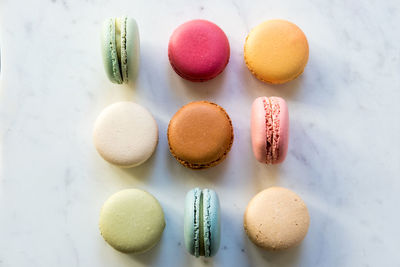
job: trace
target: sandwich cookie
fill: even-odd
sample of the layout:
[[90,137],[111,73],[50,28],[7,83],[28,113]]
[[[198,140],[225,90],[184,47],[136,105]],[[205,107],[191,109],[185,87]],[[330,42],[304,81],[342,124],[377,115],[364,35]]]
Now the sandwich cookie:
[[230,54],[230,48],[228,39],[222,29],[212,22],[205,20],[192,20],[181,25],[175,30],[170,38],[168,48],[168,55],[170,63],[175,72],[183,78],[195,82],[200,82],[212,79],[221,73],[225,68],[229,60]]
[[218,197],[215,191],[208,189],[204,189],[194,188],[187,193],[185,202],[184,219],[184,235],[185,247],[189,253],[197,257],[201,256],[208,257],[214,256],[218,251],[220,243],[220,206]]
[[158,127],[156,122],[151,113],[145,108],[135,103],[126,101],[115,103],[104,109],[97,119],[94,126],[93,135],[94,144],[98,152],[104,159],[110,163],[121,167],[128,168],[137,166],[143,163],[153,154],[158,142]]
[[124,253],[139,253],[147,251],[157,244],[162,235],[165,225],[164,213],[157,199],[148,192],[138,189],[127,189],[117,192],[107,199],[102,208],[100,214],[99,226],[101,234],[107,243],[117,250]]
[[288,249],[297,245],[305,238],[309,227],[310,221],[308,210],[302,199],[296,194],[290,190],[280,187],[271,187],[257,194],[249,203],[246,209],[244,217],[244,228],[246,233],[252,242],[263,249],[270,250],[281,250]]
[[102,45],[102,54],[105,71],[110,81],[117,84],[128,83],[128,81],[133,81],[136,77],[139,66],[139,33],[137,24],[134,19],[123,16],[119,18],[110,18],[105,20],[102,27],[102,35],[101,39]]
[[259,162],[269,164],[275,164],[283,162],[287,154],[289,134],[289,118],[287,105],[284,99],[277,97],[260,97],[255,99],[252,106],[251,125],[251,130],[252,146],[254,155]]
[[175,158],[179,162],[186,167],[194,169],[202,169],[217,165],[225,159],[232,146],[234,135],[231,121],[225,110],[217,104],[205,101],[199,101],[190,103],[184,106],[174,115],[169,124],[167,134],[170,152]]
[[303,72],[308,60],[309,52],[309,46],[305,35],[299,27],[289,21],[283,20],[269,20],[253,28],[247,37],[244,48],[244,57],[246,64],[249,69],[259,80],[270,83],[277,84],[281,84],[293,80]]

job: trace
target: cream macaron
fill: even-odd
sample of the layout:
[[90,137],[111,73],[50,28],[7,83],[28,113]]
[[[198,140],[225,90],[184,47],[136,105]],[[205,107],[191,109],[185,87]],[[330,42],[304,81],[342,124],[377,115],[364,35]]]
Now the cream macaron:
[[156,122],[151,113],[145,108],[138,104],[131,102],[118,102],[104,109],[97,119],[94,126],[93,135],[94,143],[97,150],[104,159],[110,163],[118,166],[127,168],[137,166],[143,163],[153,154],[158,142],[158,127]]
[[245,212],[244,219],[244,229],[251,241],[258,246],[267,250],[284,250],[296,246],[303,240],[307,233],[309,227],[310,219],[307,207],[301,198],[295,193],[288,189],[280,187],[271,187],[260,192],[250,201]]

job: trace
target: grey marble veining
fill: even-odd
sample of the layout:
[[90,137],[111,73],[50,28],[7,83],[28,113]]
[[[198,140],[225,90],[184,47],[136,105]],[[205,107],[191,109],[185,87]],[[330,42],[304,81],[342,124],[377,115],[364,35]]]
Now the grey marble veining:
[[[210,1],[168,1],[40,0],[36,1],[0,0],[0,45],[1,49],[0,110],[0,266],[293,266],[400,266],[400,216],[398,212],[400,197],[400,39],[398,28],[400,21],[400,7],[398,1],[264,1]],[[235,130],[235,140],[230,154],[222,164],[204,171],[195,171],[183,168],[169,154],[166,133],[169,120],[179,107],[193,100],[211,100],[223,106],[231,117]],[[143,165],[128,171],[111,166],[102,160],[93,147],[91,136],[94,120],[104,107],[120,100],[133,100],[149,108],[158,122],[160,138],[156,153]],[[133,256],[116,252],[104,242],[98,231],[98,216],[102,203],[114,192],[129,187],[138,187],[148,190],[159,199],[165,212],[167,225],[161,241],[154,249],[145,254]],[[300,247],[288,251],[276,253],[264,252],[253,245],[244,234],[242,220],[247,203],[258,191],[273,185],[285,186],[297,192],[307,203],[311,218],[309,233]],[[295,81],[277,86],[261,83],[250,74],[243,61],[243,47],[245,38],[250,29],[263,21],[272,18],[288,19],[299,25],[307,35],[310,47],[310,58],[304,74]],[[167,45],[170,34],[180,24],[195,17],[214,21],[227,33],[231,47],[230,62],[223,74],[211,81],[199,84],[182,80],[170,67],[167,56]],[[141,36],[141,64],[138,80],[129,86],[113,85],[107,79],[101,62],[99,39],[100,24],[104,18],[123,14],[131,16],[137,20]],[[263,95],[284,97],[288,102],[290,114],[290,136],[289,153],[285,162],[278,166],[265,166],[256,162],[251,152],[249,121],[252,99]],[[185,193],[194,186],[213,188],[219,193],[222,210],[222,237],[220,252],[212,259],[195,259],[183,249],[183,204]]]

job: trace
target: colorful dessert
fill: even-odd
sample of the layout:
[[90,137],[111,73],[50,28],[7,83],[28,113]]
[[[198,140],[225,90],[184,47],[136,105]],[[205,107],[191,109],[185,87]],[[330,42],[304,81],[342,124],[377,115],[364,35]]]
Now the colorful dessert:
[[217,104],[205,101],[199,101],[190,103],[184,106],[174,115],[169,124],[167,133],[170,152],[180,163],[187,167],[194,169],[201,169],[210,167],[218,164],[225,159],[232,146],[234,135],[231,121],[225,110]]
[[296,194],[290,190],[279,187],[271,187],[257,194],[249,203],[245,212],[244,219],[244,228],[246,233],[252,242],[258,246],[267,250],[284,250],[298,245],[306,236],[309,226],[310,220],[308,211],[306,206],[302,199]]
[[165,227],[164,213],[157,199],[149,193],[145,191],[137,189],[125,189],[114,194],[105,202],[101,210],[99,224],[101,234],[107,243],[117,250],[124,253],[139,253],[144,252],[150,249],[158,243]]
[[252,147],[254,155],[259,162],[270,164],[274,164],[283,162],[287,154],[289,134],[289,120],[288,109],[285,100],[279,97],[260,97],[254,100],[252,107],[251,126]]
[[188,192],[186,196],[184,216],[184,235],[185,247],[189,253],[197,257],[201,256],[208,257],[214,256],[218,251],[220,243],[220,208],[218,196],[215,191],[208,189],[204,189],[194,188]]
[[117,84],[128,83],[128,81],[133,81],[136,77],[139,66],[139,47],[140,45],[138,28],[135,20],[124,16],[119,18],[110,18],[104,21],[102,29],[102,51],[103,61],[106,73],[110,81]]
[[168,49],[168,54],[171,65],[175,72],[183,78],[191,81],[198,82],[206,81],[215,77],[224,70],[229,60],[230,54],[230,49],[229,42],[224,32],[215,24],[206,20],[192,20],[181,25],[175,30],[170,38]]
[[108,162],[115,165],[126,168],[138,166],[143,163],[153,154],[158,142],[158,127],[156,121],[148,110],[138,104],[131,102],[118,102],[108,107],[100,114],[95,123],[93,134],[94,144],[100,155]]
[[249,69],[259,80],[275,84],[281,84],[292,80],[302,74],[307,63],[309,54],[309,49],[306,37],[300,28],[293,23],[283,20],[269,20],[253,28],[247,37],[244,48],[244,57],[246,64]]

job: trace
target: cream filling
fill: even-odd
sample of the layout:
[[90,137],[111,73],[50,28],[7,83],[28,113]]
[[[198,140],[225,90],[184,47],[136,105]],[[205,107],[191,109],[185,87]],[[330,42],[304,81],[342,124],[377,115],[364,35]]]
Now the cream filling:
[[126,37],[127,17],[123,17],[119,18],[115,18],[115,34],[116,46],[118,62],[123,82],[127,82],[128,78],[127,61],[126,39]]

